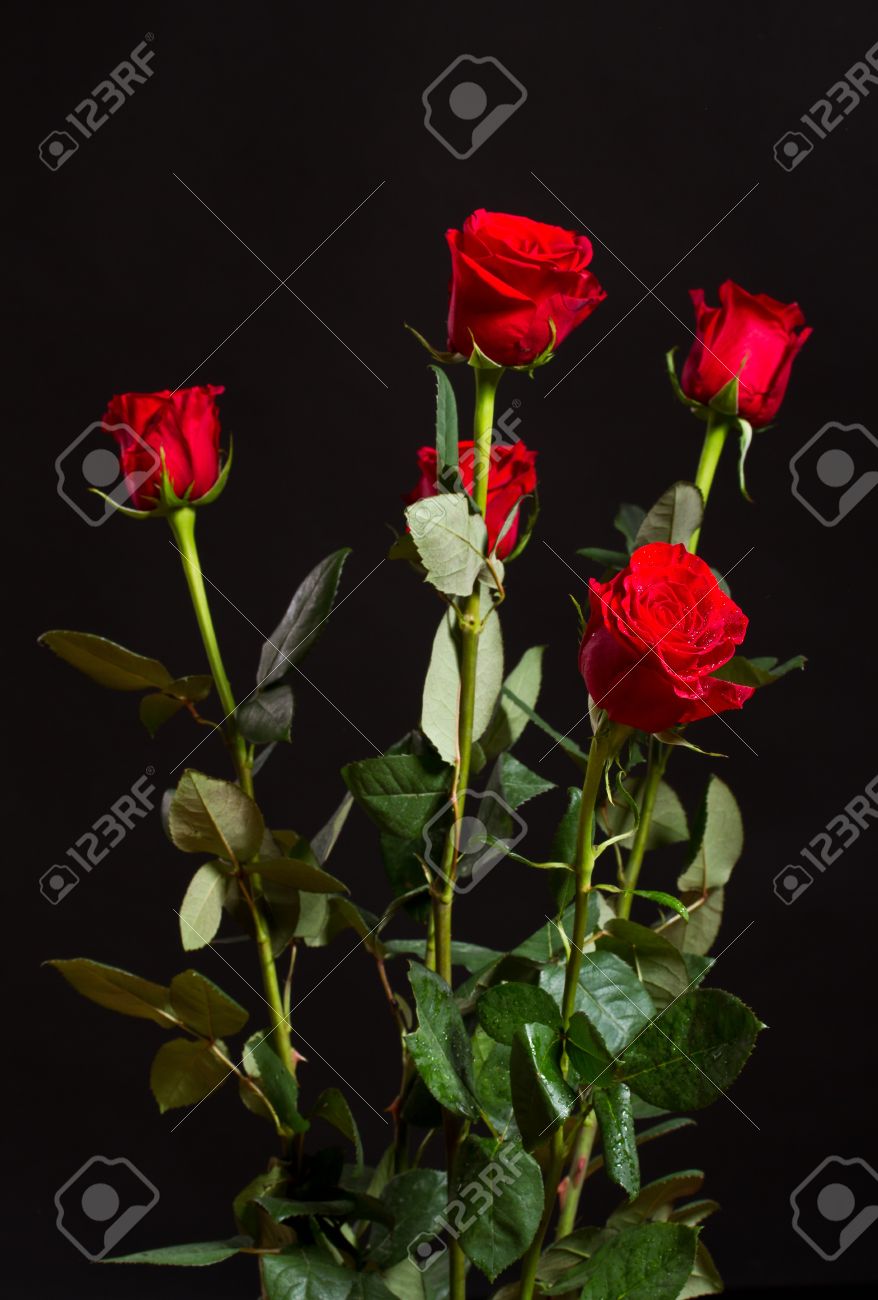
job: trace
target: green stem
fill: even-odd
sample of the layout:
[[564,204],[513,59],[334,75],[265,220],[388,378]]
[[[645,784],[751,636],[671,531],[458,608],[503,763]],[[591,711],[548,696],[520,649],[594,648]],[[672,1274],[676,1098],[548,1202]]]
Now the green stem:
[[[717,467],[731,426],[730,418],[720,413],[711,411],[708,419],[706,431],[695,479],[696,486],[700,489],[705,507],[707,503]],[[701,527],[692,534],[689,544],[689,550],[694,553],[697,549],[700,537]]]
[[[245,740],[238,730],[236,719],[236,704],[231,686],[222,658],[210,609],[195,539],[195,510],[189,506],[169,511],[168,520],[183,560],[183,566],[197,622],[224,715],[224,728],[235,763],[241,788],[252,798],[253,793],[252,765]],[[293,1058],[289,1023],[284,1014],[283,1001],[272,949],[270,933],[264,912],[259,902],[260,884],[257,875],[250,875],[248,882],[249,888],[245,891],[252,915],[265,995],[271,1014],[271,1039],[273,1047],[288,1070],[293,1073]]]
[[[567,1028],[574,1010],[588,922],[588,901],[595,858],[594,832],[595,810],[607,758],[616,750],[629,729],[613,726],[607,734],[593,737],[590,747],[580,807],[574,863],[576,886],[574,921],[570,952],[567,964],[561,1010],[563,1029]],[[543,1243],[554,1209],[558,1186],[564,1166],[565,1144],[562,1124],[552,1137],[549,1162],[544,1179],[544,1210],[538,1230],[522,1262],[522,1274],[518,1300],[531,1300]]]
[[[452,972],[451,955],[453,888],[459,846],[457,839],[463,815],[471,762],[479,635],[481,631],[479,584],[466,600],[460,618],[461,643],[460,652],[460,697],[458,721],[458,753],[452,797],[455,804],[455,818],[444,847],[442,889],[434,899],[434,915],[436,946],[436,970],[450,985]],[[491,450],[495,397],[502,371],[475,368],[475,387],[473,499],[483,517],[486,512],[491,460]]]
[[212,618],[195,540],[196,511],[191,507],[184,507],[168,512],[168,521],[184,562],[183,566],[197,622],[207,656],[209,665],[224,714],[224,727],[234,759],[236,769],[241,786],[252,797],[253,790],[252,769],[248,759],[246,742],[238,731],[235,719],[236,705],[230,682],[223,663]]
[[[454,820],[445,844],[442,887],[433,900],[437,971],[450,986],[452,978],[452,912],[459,845],[460,826],[463,818],[471,762],[479,637],[481,629],[480,588],[477,582],[475,591],[467,597],[460,615],[460,697],[458,721],[458,752],[452,793]],[[503,371],[475,368],[473,501],[484,518],[486,512],[490,472],[495,396]],[[450,1300],[465,1300],[466,1260],[459,1241],[452,1239],[449,1249]],[[444,1127],[449,1199],[451,1195],[461,1134],[461,1123],[455,1115],[445,1113]]]
[[585,1117],[578,1133],[572,1149],[566,1191],[556,1227],[555,1240],[558,1241],[570,1234],[574,1229],[579,1202],[597,1132],[597,1119],[593,1109]]
[[[650,739],[646,774],[642,791],[638,823],[624,875],[624,884],[626,891],[632,891],[636,888],[647,845],[657,794],[670,751],[652,737]],[[623,918],[629,918],[634,894],[627,892],[620,896],[618,915]]]

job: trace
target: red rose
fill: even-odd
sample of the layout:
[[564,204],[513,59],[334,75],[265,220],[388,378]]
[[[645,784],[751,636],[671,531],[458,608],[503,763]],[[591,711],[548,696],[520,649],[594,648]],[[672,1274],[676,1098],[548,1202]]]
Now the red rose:
[[605,584],[591,580],[590,618],[580,648],[580,668],[592,699],[616,722],[652,733],[743,705],[755,689],[710,676],[729,660],[745,636],[748,620],[738,606],[721,591],[707,564],[680,544],[652,543],[635,550],[627,567]]
[[138,441],[123,429],[110,430],[118,444],[122,472],[137,486],[130,490],[131,503],[137,509],[152,509],[158,504],[162,476],[161,453],[175,494],[195,503],[215,485],[219,474],[219,447],[220,425],[215,397],[225,392],[223,386],[208,385],[180,389],[175,392],[131,393],[113,396],[103,420],[107,425],[126,425],[138,435]]
[[[517,540],[519,523],[519,512],[515,508],[522,498],[535,490],[537,482],[535,463],[537,453],[526,448],[523,442],[518,441],[510,445],[495,445],[491,450],[486,517],[489,552],[493,548],[507,518],[515,510],[512,521],[499,546],[497,555],[504,560],[513,550]],[[406,504],[437,494],[437,456],[435,447],[425,446],[418,451],[418,464],[421,474],[418,485],[406,499]],[[459,462],[460,476],[465,490],[472,495],[474,471],[473,441],[460,441],[459,446]]]
[[681,385],[687,396],[708,405],[733,377],[740,375],[738,412],[756,428],[773,421],[785,394],[794,358],[812,332],[810,328],[795,330],[806,322],[798,304],[785,304],[764,294],[752,295],[728,279],[719,288],[720,307],[707,307],[703,290],[690,290],[695,310],[697,336],[682,371]]
[[592,243],[584,236],[519,216],[486,212],[480,208],[466,220],[462,231],[449,230],[446,235],[453,262],[448,322],[449,348],[468,357],[475,342],[490,359],[503,366],[528,365],[551,344],[550,319],[554,325],[558,344],[607,296],[596,279],[587,269],[592,257]]

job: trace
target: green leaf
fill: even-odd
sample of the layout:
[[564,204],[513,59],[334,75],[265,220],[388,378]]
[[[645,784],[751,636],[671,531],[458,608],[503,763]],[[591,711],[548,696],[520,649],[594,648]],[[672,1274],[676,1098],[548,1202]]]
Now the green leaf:
[[532,1149],[547,1142],[552,1133],[563,1123],[575,1104],[576,1095],[565,1081],[561,1068],[561,1042],[558,1031],[540,1024],[527,1024],[517,1031],[513,1040],[510,1063],[511,1091],[515,1115],[525,1148]]
[[245,1045],[242,1061],[246,1073],[257,1082],[275,1111],[282,1124],[293,1132],[305,1132],[310,1125],[298,1112],[298,1086],[292,1074],[283,1064],[273,1048],[265,1031],[260,1031],[250,1036]]
[[143,1264],[165,1266],[201,1267],[219,1263],[239,1253],[242,1246],[251,1244],[247,1238],[228,1241],[212,1241],[183,1244],[134,1253],[130,1255],[104,1259],[102,1263],[115,1264]]
[[345,1219],[365,1219],[392,1225],[391,1217],[382,1203],[374,1198],[358,1193],[347,1194],[340,1192],[338,1196],[297,1199],[267,1195],[256,1198],[257,1202],[275,1222],[281,1223],[293,1218],[319,1217]]
[[568,1027],[565,1046],[580,1089],[591,1086],[597,1083],[610,1085],[612,1081],[612,1059],[583,1011],[579,1010],[574,1012]]
[[791,671],[804,669],[807,661],[806,657],[800,654],[793,657],[778,666],[777,658],[749,659],[743,656],[735,656],[711,675],[717,678],[739,684],[760,687],[774,683]]
[[511,1046],[516,1032],[526,1024],[540,1024],[555,1029],[560,1028],[561,1020],[559,1009],[548,993],[536,985],[510,982],[496,985],[482,993],[477,1004],[478,1021],[485,1031],[495,1041]]
[[458,743],[460,694],[461,690],[458,651],[458,637],[454,610],[449,608],[443,615],[433,641],[430,661],[424,685],[420,725],[424,733],[435,747],[443,761],[453,764],[457,755]]
[[504,656],[499,613],[491,607],[489,591],[483,590],[481,616],[484,620],[478,646],[472,732],[474,739],[480,739],[491,723],[503,682]]
[[48,647],[61,658],[101,685],[111,689],[130,691],[168,687],[173,681],[172,675],[160,661],[137,654],[105,638],[92,634],[63,630],[52,630],[40,636],[39,643]]
[[169,831],[174,844],[185,852],[201,852],[239,862],[249,861],[259,850],[265,829],[261,813],[256,805],[237,785],[188,769],[182,776],[172,799],[169,816]]
[[513,1112],[510,1079],[510,1048],[501,1043],[495,1042],[478,1026],[472,1040],[475,1065],[475,1087],[480,1106],[495,1129],[510,1137],[517,1132]]
[[311,839],[311,847],[318,864],[323,865],[330,855],[337,842],[354,802],[350,794],[346,793],[342,801],[329,820]]
[[523,1255],[535,1235],[540,1222],[544,1196],[542,1175],[538,1163],[516,1142],[499,1142],[471,1135],[463,1142],[458,1155],[455,1195],[467,1207],[466,1226],[460,1235],[460,1244],[465,1254],[491,1281]]
[[626,962],[614,953],[600,949],[584,954],[579,979],[580,991],[576,1000],[577,1009],[583,1012],[611,1056],[617,1056],[655,1015],[655,1007],[649,993]]
[[638,889],[629,890],[620,887],[603,884],[594,887],[602,891],[616,894],[629,893],[633,896],[642,898],[655,903],[659,906],[670,908],[686,923],[689,919],[689,913],[685,904],[679,899],[674,896],[663,891]]
[[661,928],[662,935],[680,949],[683,954],[703,955],[709,952],[719,932],[724,904],[724,888],[709,889],[706,896],[696,892],[686,896],[689,912],[689,921],[685,924],[675,918]]
[[182,945],[185,951],[194,951],[211,943],[221,924],[223,903],[228,877],[221,864],[213,862],[200,866],[190,882],[180,907],[179,920]]
[[362,1142],[357,1125],[345,1096],[338,1088],[331,1087],[324,1090],[318,1098],[309,1116],[310,1120],[322,1119],[344,1135],[353,1144],[356,1154],[357,1165],[362,1167],[364,1158]]
[[635,548],[637,535],[646,517],[646,512],[642,507],[629,503],[623,503],[620,507],[614,520],[614,527],[624,536],[630,554]]
[[260,1236],[262,1220],[258,1206],[254,1204],[258,1198],[270,1195],[286,1186],[288,1174],[284,1166],[277,1162],[248,1182],[235,1197],[232,1204],[235,1221],[241,1231],[256,1239]]
[[280,1255],[264,1255],[261,1262],[264,1288],[267,1300],[347,1300],[355,1276],[353,1272],[332,1263],[323,1252],[313,1248],[298,1248],[286,1249]]
[[698,1226],[720,1209],[719,1203],[714,1200],[705,1198],[689,1201],[672,1211],[669,1216],[669,1221],[686,1223],[690,1226]]
[[693,1195],[701,1189],[704,1181],[704,1172],[694,1169],[687,1169],[660,1178],[644,1186],[636,1198],[619,1206],[609,1217],[608,1226],[618,1229],[634,1226],[656,1217],[666,1217],[667,1208],[680,1198]]
[[679,1294],[678,1300],[693,1300],[697,1297],[720,1294],[724,1289],[723,1281],[706,1246],[699,1240],[697,1245],[692,1272],[683,1289]]
[[[551,861],[566,863],[572,865],[574,861],[582,793],[580,786],[567,788],[568,803],[565,812],[555,831],[549,850],[549,857]],[[558,870],[550,878],[550,885],[560,911],[569,904],[575,894],[575,877],[569,872]]]
[[290,740],[291,726],[294,709],[293,691],[287,683],[281,683],[266,690],[257,691],[241,704],[236,711],[237,724],[243,736],[251,743],[264,744]]
[[249,1016],[248,1012],[210,980],[195,970],[188,970],[172,978],[169,991],[170,1003],[175,1015],[190,1029],[208,1039],[215,1039],[239,1032],[245,1025]]
[[626,1191],[629,1197],[635,1197],[640,1187],[640,1172],[629,1088],[624,1083],[596,1087],[593,1099],[595,1110],[600,1127],[605,1165],[609,1177]]
[[250,871],[265,880],[270,880],[297,890],[314,893],[349,893],[348,887],[335,877],[310,863],[292,858],[277,858],[252,864]]
[[342,768],[342,775],[354,798],[383,831],[410,842],[419,837],[424,825],[447,799],[451,778],[449,766],[429,766],[415,755],[402,754],[362,760]]
[[470,499],[466,493],[448,493],[418,500],[406,508],[406,520],[426,572],[426,580],[447,595],[469,596],[472,592],[484,560],[487,536],[484,520],[480,515],[472,513]]
[[449,987],[440,976],[417,963],[410,964],[410,980],[415,997],[418,1016],[418,1029],[405,1039],[419,1073],[429,1090],[439,1103],[452,1113],[476,1118],[480,1112],[475,1096],[472,1047],[459,1010]]
[[[451,955],[452,965],[462,966],[470,973],[480,971],[490,962],[502,956],[495,950],[464,942],[453,940],[451,944]],[[423,958],[425,945],[425,936],[387,940],[385,946],[388,953],[395,955],[409,955]]]
[[[663,781],[658,785],[653,813],[647,837],[646,851],[651,851],[664,846],[687,841],[689,837],[689,829],[685,811],[679,798],[668,784]],[[615,836],[634,829],[634,817],[629,807],[620,803],[611,805],[607,803],[601,811],[601,821],[609,836]],[[631,783],[630,792],[633,799],[640,805],[644,780],[641,778]]]
[[615,954],[629,964],[649,994],[656,1008],[661,1010],[689,987],[690,979],[686,965],[678,949],[665,938],[648,927],[620,918],[612,918],[605,926],[609,936],[598,939],[598,951]]
[[168,987],[157,984],[120,969],[82,958],[50,960],[47,964],[56,968],[77,992],[99,1005],[122,1014],[150,1020],[166,1028],[176,1023],[169,1003],[170,991]]
[[646,515],[637,532],[634,549],[653,542],[682,543],[687,544],[693,532],[700,526],[703,516],[703,500],[700,490],[691,483],[681,481],[674,484],[664,493]]
[[437,364],[428,367],[435,373],[437,387],[436,394],[436,431],[437,475],[439,482],[450,488],[456,484],[458,476],[459,450],[458,415],[454,390],[444,371]]
[[347,557],[351,553],[350,548],[342,548],[322,560],[308,575],[297,589],[284,616],[262,649],[257,674],[257,682],[262,689],[278,681],[304,658],[315,642],[321,627],[331,612],[337,591],[343,566]]
[[610,569],[616,571],[623,569],[628,564],[629,554],[624,552],[597,547],[585,547],[577,550],[577,554],[592,560],[603,569]]
[[502,693],[504,698],[509,700],[531,721],[547,734],[554,739],[557,745],[584,771],[587,763],[587,755],[568,737],[559,732],[537,714],[516,694],[504,685]]
[[546,780],[529,769],[510,753],[503,753],[498,758],[494,773],[488,783],[488,788],[496,790],[511,808],[517,809],[525,803],[541,794],[556,788],[553,782]]
[[620,1062],[619,1077],[625,1080],[636,1094],[651,1104],[673,1110],[700,1109],[712,1103],[737,1077],[751,1052],[761,1024],[746,1005],[724,990],[699,988],[686,993],[671,1005],[654,1025],[649,1026],[630,1046]]
[[535,646],[528,649],[504,681],[502,693],[491,721],[481,738],[480,744],[487,760],[497,757],[502,751],[510,749],[519,739],[528,722],[528,714],[513,702],[512,696],[518,697],[530,710],[535,707],[541,687],[543,646]]
[[159,693],[142,696],[139,706],[139,717],[151,737],[155,736],[160,727],[178,713],[184,706],[184,701]]
[[688,868],[678,877],[678,888],[682,891],[692,890],[701,893],[726,884],[743,850],[744,835],[742,818],[733,794],[727,785],[716,776],[711,776],[693,831]]
[[194,1104],[204,1099],[233,1073],[213,1053],[208,1042],[175,1038],[160,1047],[153,1061],[150,1074],[150,1087],[162,1113],[170,1109]]
[[600,1246],[590,1258],[561,1276],[558,1282],[549,1290],[549,1294],[582,1288],[581,1300],[607,1300],[618,1297],[628,1300],[676,1300],[693,1267],[697,1238],[696,1231],[684,1225],[661,1223],[646,1223],[615,1236]]
[[370,1258],[382,1268],[387,1268],[406,1258],[411,1243],[422,1234],[435,1232],[448,1201],[446,1178],[444,1172],[428,1169],[416,1169],[399,1174],[388,1182],[381,1195],[381,1200],[394,1219],[394,1226],[389,1232],[380,1225],[373,1227]]

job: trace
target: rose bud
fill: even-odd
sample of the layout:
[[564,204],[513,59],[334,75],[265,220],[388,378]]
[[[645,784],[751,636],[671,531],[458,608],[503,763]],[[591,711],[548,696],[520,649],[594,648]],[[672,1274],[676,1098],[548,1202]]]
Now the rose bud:
[[748,620],[738,606],[722,592],[708,565],[681,545],[655,542],[635,550],[627,567],[606,583],[590,580],[590,616],[581,645],[579,664],[591,697],[612,721],[653,733],[742,706],[756,688],[725,681],[711,675],[730,660],[745,636]]
[[468,358],[473,350],[473,340],[488,358],[501,366],[527,366],[570,334],[607,295],[588,268],[593,248],[587,237],[527,218],[478,210],[467,219],[461,231],[451,229],[445,234],[453,260],[448,323],[449,349]]
[[223,386],[207,385],[153,393],[130,393],[114,396],[109,403],[104,419],[105,425],[126,427],[109,429],[118,444],[121,467],[129,487],[130,501],[136,509],[149,511],[162,504],[163,465],[174,495],[189,504],[196,504],[216,486],[221,476],[219,457],[220,422],[215,398],[224,392]]
[[739,376],[738,413],[756,428],[766,425],[774,419],[785,394],[794,358],[812,332],[811,328],[797,329],[806,323],[797,303],[785,304],[764,294],[752,295],[729,279],[719,289],[720,307],[708,307],[702,289],[689,291],[695,310],[697,336],[682,370],[681,387],[687,396],[708,406],[735,376]]
[[[515,547],[519,528],[519,511],[515,508],[525,496],[534,492],[537,482],[535,467],[537,452],[529,450],[521,440],[508,445],[497,445],[491,448],[486,518],[489,553],[493,549],[508,517],[514,511],[512,520],[496,551],[501,560],[506,558]],[[435,447],[425,446],[418,451],[419,483],[405,499],[406,504],[437,494],[437,455]],[[459,446],[459,472],[462,485],[469,494],[473,494],[474,458],[472,441],[460,441]]]

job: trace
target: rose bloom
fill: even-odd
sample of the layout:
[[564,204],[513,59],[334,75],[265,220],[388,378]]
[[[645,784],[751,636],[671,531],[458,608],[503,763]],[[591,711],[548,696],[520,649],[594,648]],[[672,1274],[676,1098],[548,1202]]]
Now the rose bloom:
[[130,484],[130,500],[135,508],[148,510],[157,506],[162,479],[162,454],[174,492],[181,498],[192,488],[187,499],[195,502],[213,487],[219,475],[219,451],[220,421],[215,398],[224,392],[223,386],[208,385],[180,389],[175,392],[131,393],[114,396],[108,404],[104,424],[128,426],[110,430],[118,445],[121,468]]
[[[489,473],[486,518],[489,551],[492,551],[507,518],[522,498],[535,490],[537,483],[535,464],[537,453],[528,449],[521,440],[509,445],[492,446]],[[415,489],[405,498],[406,504],[437,494],[437,456],[435,447],[425,446],[418,451],[418,465],[421,477]],[[471,496],[473,491],[474,459],[472,441],[460,441],[459,446],[459,470],[463,487]],[[501,560],[506,558],[515,547],[519,528],[519,513],[516,508],[513,518],[498,548],[497,554]]]
[[730,660],[744,638],[749,621],[738,606],[721,591],[708,565],[681,545],[656,542],[636,549],[627,567],[605,584],[591,579],[590,617],[580,648],[580,668],[593,701],[614,721],[649,732],[657,732],[728,710],[742,707],[755,688],[722,680],[711,675]]
[[738,412],[755,427],[765,426],[774,419],[785,394],[794,358],[812,332],[810,328],[797,329],[806,323],[797,303],[785,304],[764,294],[752,295],[728,279],[719,288],[720,307],[708,307],[703,290],[689,291],[695,310],[697,338],[683,367],[681,385],[687,396],[707,405],[736,376],[740,375]]
[[607,296],[588,267],[592,257],[592,246],[587,237],[526,218],[479,209],[467,219],[461,231],[451,229],[445,234],[453,261],[448,322],[449,349],[468,357],[473,349],[473,339],[490,359],[503,366],[528,365],[551,344],[550,318],[554,324],[558,344]]

